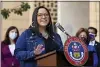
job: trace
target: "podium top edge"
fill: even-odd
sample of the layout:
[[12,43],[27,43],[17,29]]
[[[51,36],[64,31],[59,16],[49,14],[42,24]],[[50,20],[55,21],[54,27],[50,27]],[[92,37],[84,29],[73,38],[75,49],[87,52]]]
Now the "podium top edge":
[[45,57],[56,53],[56,50],[55,50],[53,51],[52,51],[42,55],[36,56],[35,60],[37,60]]

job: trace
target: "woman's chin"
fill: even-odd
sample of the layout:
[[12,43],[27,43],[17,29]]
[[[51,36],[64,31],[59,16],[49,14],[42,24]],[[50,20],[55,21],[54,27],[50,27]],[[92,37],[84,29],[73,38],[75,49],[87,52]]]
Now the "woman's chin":
[[45,27],[48,25],[46,24],[42,24],[39,26]]

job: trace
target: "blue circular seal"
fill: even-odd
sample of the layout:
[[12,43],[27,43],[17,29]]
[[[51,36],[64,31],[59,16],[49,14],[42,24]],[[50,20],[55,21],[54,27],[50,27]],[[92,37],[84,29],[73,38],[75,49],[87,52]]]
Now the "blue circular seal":
[[65,42],[64,47],[64,52],[65,56],[69,63],[75,66],[81,66],[85,64],[88,58],[88,50],[86,44],[77,37],[71,37]]

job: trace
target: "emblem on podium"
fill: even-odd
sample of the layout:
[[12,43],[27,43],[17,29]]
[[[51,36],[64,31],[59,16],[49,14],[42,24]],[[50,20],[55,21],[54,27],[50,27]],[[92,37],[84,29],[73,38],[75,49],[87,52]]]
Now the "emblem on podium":
[[68,38],[69,39],[65,42],[64,47],[64,54],[69,63],[73,65],[74,66],[81,66],[85,64],[88,58],[88,52],[87,45],[77,37],[72,37]]

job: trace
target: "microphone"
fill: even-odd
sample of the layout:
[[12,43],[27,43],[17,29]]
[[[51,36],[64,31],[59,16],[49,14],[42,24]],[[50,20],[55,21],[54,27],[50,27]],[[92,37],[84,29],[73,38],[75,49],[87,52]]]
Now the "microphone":
[[68,36],[71,37],[64,29],[60,24],[61,23],[57,23],[55,24],[56,26],[57,27]]

